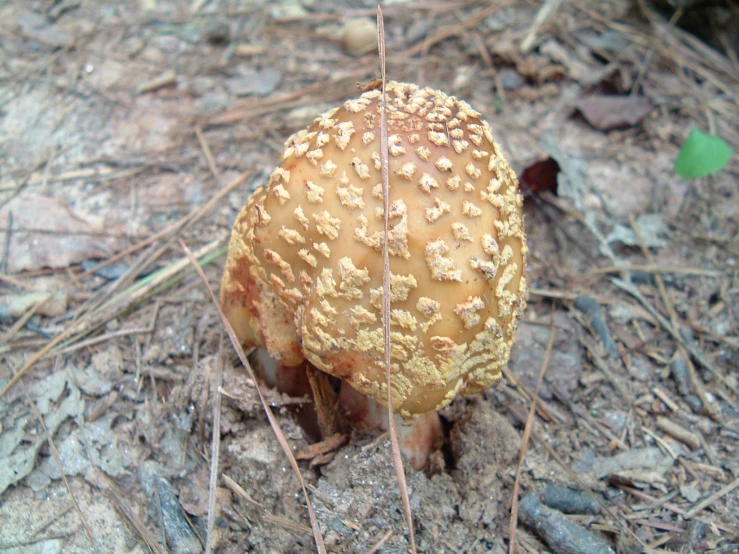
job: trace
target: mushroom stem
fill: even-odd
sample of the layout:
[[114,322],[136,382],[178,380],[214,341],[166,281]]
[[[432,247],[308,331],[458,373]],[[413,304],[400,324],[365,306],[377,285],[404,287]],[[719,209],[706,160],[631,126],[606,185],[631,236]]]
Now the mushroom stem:
[[340,417],[337,407],[337,395],[333,388],[328,375],[308,363],[305,368],[305,371],[312,390],[321,435],[325,438],[344,431],[346,426],[341,424]]
[[[410,423],[406,423],[396,414],[394,414],[401,452],[407,459],[413,469],[419,470],[426,466],[430,455],[439,448],[443,440],[443,436],[441,422],[437,412],[433,410],[419,415]],[[356,426],[368,428],[378,428],[384,431],[389,429],[388,409],[372,398],[362,394],[343,381],[339,394],[339,404],[345,411],[347,420]]]
[[[322,438],[330,436],[337,432],[345,432],[350,425],[358,428],[388,430],[389,424],[387,408],[375,400],[355,390],[347,382],[342,382],[338,397],[329,380],[329,376],[308,363],[294,367],[281,366],[272,359],[264,348],[259,348],[254,355],[258,371],[267,384],[280,392],[293,396],[311,396],[315,402],[315,412],[306,413],[299,417],[300,424],[312,435],[317,423]],[[407,459],[413,469],[420,470],[427,465],[431,453],[438,449],[443,439],[441,421],[436,411],[429,411],[416,417],[410,424],[404,423],[400,416],[395,415],[399,441],[402,453]]]

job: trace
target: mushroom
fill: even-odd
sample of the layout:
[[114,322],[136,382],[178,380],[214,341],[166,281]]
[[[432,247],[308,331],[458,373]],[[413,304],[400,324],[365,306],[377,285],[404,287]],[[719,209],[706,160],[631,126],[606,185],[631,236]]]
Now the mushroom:
[[[518,180],[491,135],[490,126],[465,102],[436,90],[390,81],[386,85],[390,187],[388,248],[390,259],[391,387],[394,407],[406,422],[447,405],[455,396],[480,392],[499,379],[507,361],[527,292],[525,272],[527,250]],[[293,367],[307,362],[383,405],[387,397],[382,324],[384,217],[380,151],[381,90],[372,89],[319,117],[308,127],[287,139],[281,161],[266,186],[255,191],[234,224],[221,291],[222,308],[244,346],[263,346],[278,366]]]

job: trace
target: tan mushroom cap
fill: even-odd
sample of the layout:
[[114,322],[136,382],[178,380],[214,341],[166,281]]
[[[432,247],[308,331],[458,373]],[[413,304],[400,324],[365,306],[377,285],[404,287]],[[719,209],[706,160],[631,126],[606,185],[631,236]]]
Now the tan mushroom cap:
[[[492,139],[489,125],[466,103],[441,92],[404,83],[387,83],[390,186],[389,241],[391,281],[391,377],[394,406],[405,417],[447,405],[455,395],[479,392],[498,379],[506,362],[526,297],[525,263],[527,250],[518,180]],[[291,366],[306,359],[325,372],[347,381],[352,387],[384,403],[386,395],[382,329],[383,235],[383,208],[380,163],[380,90],[371,90],[316,119],[311,126],[287,139],[281,163],[265,187],[256,190],[234,225],[221,294],[223,308],[241,341],[248,346],[263,345],[279,364]]]

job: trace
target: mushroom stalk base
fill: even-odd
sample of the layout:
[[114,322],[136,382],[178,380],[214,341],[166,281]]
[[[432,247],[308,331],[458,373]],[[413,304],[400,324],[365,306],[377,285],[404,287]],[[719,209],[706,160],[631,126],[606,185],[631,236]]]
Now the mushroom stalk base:
[[[389,422],[387,407],[354,389],[343,381],[337,396],[330,382],[328,375],[309,364],[293,367],[281,366],[269,357],[265,349],[259,348],[255,354],[256,368],[269,386],[274,387],[281,392],[293,396],[310,396],[315,400],[316,416],[323,439],[337,432],[347,432],[351,426],[356,428],[388,430]],[[406,424],[396,413],[395,417],[396,427],[401,451],[413,469],[420,470],[426,466],[430,455],[441,446],[443,439],[441,422],[436,411],[430,411],[416,417],[410,424]],[[315,427],[315,422],[309,422],[308,427]]]

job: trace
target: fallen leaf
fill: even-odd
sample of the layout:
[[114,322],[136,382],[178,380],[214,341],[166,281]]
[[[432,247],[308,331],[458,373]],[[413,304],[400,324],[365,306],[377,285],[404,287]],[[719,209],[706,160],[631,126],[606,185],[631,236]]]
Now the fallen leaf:
[[653,106],[647,98],[643,96],[595,95],[578,100],[576,107],[591,126],[603,131],[631,127],[641,122],[653,110]]
[[674,164],[674,171],[683,178],[694,178],[707,176],[719,171],[725,167],[733,154],[733,150],[721,138],[714,135],[705,134],[694,127],[683,145]]
[[552,157],[547,159],[533,164],[524,170],[521,176],[521,181],[533,192],[538,194],[547,191],[551,192],[556,195],[557,191],[557,176],[560,171],[560,166]]
[[0,209],[0,227],[6,234],[12,220],[12,233],[7,256],[8,272],[13,273],[26,270],[37,270],[44,267],[62,268],[89,258],[107,257],[114,242],[110,237],[99,236],[106,230],[104,218],[87,216],[76,213],[68,203],[57,199],[33,195],[16,197]]

